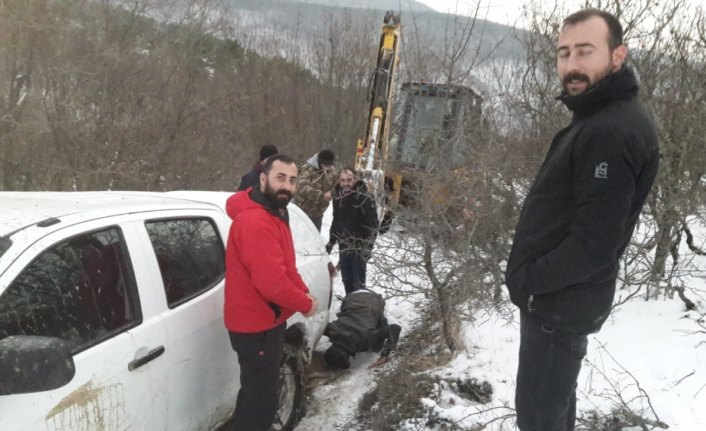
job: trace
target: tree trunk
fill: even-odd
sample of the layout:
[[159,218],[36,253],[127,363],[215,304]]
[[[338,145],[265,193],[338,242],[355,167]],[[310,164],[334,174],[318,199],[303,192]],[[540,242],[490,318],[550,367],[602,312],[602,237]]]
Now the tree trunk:
[[424,251],[424,258],[425,268],[430,279],[437,296],[444,340],[447,346],[452,353],[457,351],[461,348],[462,343],[459,337],[460,333],[460,322],[455,309],[452,299],[454,295],[452,293],[453,289],[451,285],[447,283],[441,283],[437,277],[433,266],[432,257],[432,245],[427,241]]

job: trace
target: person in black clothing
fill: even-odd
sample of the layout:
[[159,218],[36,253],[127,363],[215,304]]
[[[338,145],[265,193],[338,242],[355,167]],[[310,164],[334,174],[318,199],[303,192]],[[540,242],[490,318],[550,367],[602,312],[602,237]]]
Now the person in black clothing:
[[357,178],[355,171],[350,168],[344,168],[339,175],[339,180],[334,190],[333,199],[333,220],[330,228],[329,241],[326,247],[329,254],[335,244],[339,244],[339,263],[343,283],[347,294],[365,287],[367,263],[371,255],[378,228],[378,216],[375,202],[373,198],[367,191],[365,183]]
[[559,98],[573,113],[573,121],[556,134],[546,157],[525,200],[517,226],[506,270],[506,284],[512,301],[520,310],[520,327],[521,339],[515,401],[518,428],[523,431],[561,431],[574,429],[576,401],[575,390],[582,359],[586,353],[587,334],[599,331],[611,311],[620,258],[629,242],[643,205],[657,173],[659,156],[657,137],[652,118],[637,98],[638,84],[634,73],[625,63],[627,49],[622,40],[622,27],[614,16],[596,9],[585,9],[565,18],[558,40],[557,67],[563,90]]
[[371,351],[380,352],[380,358],[370,366],[379,366],[386,362],[395,348],[402,328],[396,324],[389,324],[384,314],[385,300],[378,294],[366,289],[359,289],[344,297],[336,320],[328,324],[324,333],[333,344],[325,351],[324,359],[330,366],[346,369],[350,367],[350,358],[357,353]]
[[240,183],[236,191],[241,191],[251,187],[260,188],[260,174],[267,159],[271,156],[278,154],[278,148],[273,145],[263,145],[260,150],[260,156],[259,161],[254,164],[251,171],[242,176]]

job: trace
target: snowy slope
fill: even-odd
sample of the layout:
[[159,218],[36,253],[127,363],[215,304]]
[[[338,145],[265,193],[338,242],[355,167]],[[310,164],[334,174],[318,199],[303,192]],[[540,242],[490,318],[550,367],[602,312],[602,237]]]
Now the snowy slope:
[[[579,416],[596,409],[601,417],[622,405],[654,422],[648,429],[652,429],[659,419],[673,431],[706,431],[706,330],[695,322],[704,311],[685,311],[684,305],[676,296],[647,302],[639,295],[617,308],[599,333],[589,336],[588,352],[579,379],[577,393]],[[515,430],[513,403],[519,341],[519,315],[513,308],[504,313],[483,311],[476,313],[474,323],[467,322],[464,331],[466,350],[447,365],[431,372],[441,381],[438,393],[419,401],[426,410],[425,417],[435,417],[457,429],[469,430],[486,423],[485,430],[506,431]],[[376,374],[366,367],[376,359],[375,353],[357,356],[351,367],[330,383],[317,387],[313,393],[313,408],[296,430],[305,431],[347,429],[359,430],[354,421],[359,400],[374,387]],[[485,404],[471,402],[459,396],[454,381],[472,379],[489,382],[493,388],[492,400]],[[403,325],[403,335],[415,325],[416,312],[411,302],[389,299],[387,308],[390,320]],[[686,279],[691,297],[704,310],[703,295],[706,291],[706,279],[700,275]],[[690,265],[706,269],[706,257],[696,256]],[[407,430],[435,429],[409,422],[400,426]],[[322,235],[327,240],[330,211],[325,215]],[[342,295],[344,291],[339,277],[336,282],[336,293]],[[317,349],[324,350],[329,346],[324,337]],[[629,293],[627,289],[618,291],[618,299]],[[335,302],[333,312],[341,303]],[[624,431],[642,429],[633,427]],[[583,429],[577,422],[577,430]]]

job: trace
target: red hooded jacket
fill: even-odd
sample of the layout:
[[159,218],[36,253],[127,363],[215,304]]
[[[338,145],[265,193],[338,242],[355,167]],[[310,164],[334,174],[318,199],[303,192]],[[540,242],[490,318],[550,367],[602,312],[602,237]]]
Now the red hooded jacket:
[[307,295],[308,289],[298,273],[294,248],[286,212],[282,216],[270,207],[269,203],[259,190],[249,188],[231,196],[226,203],[226,210],[232,221],[226,251],[226,270],[224,316],[226,328],[231,332],[250,333],[265,331],[282,323],[297,311],[305,313],[311,309],[312,301]]

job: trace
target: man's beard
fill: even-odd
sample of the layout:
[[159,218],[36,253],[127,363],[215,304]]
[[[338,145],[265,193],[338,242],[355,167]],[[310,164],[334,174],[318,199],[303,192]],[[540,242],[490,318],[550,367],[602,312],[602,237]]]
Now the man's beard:
[[[588,75],[576,72],[570,73],[564,76],[564,78],[562,81],[562,87],[566,93],[572,96],[576,96],[584,93],[601,81],[606,77],[613,72],[611,65],[609,64],[602,72],[598,74],[594,80],[592,81]],[[572,80],[576,80],[581,81],[586,83],[585,89],[577,93],[573,93],[568,90],[568,85]]]
[[277,191],[271,188],[269,184],[265,184],[265,196],[276,209],[284,209],[292,199],[292,193],[287,190],[281,189]]

